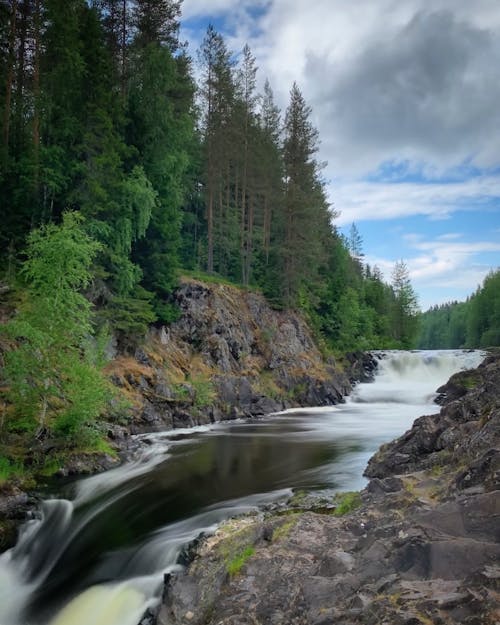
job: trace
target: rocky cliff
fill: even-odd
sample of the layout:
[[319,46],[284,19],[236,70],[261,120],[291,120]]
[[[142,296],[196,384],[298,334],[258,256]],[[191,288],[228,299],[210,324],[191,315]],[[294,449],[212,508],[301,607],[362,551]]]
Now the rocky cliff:
[[456,374],[442,389],[440,414],[420,418],[409,432],[384,448],[371,460],[366,473],[373,477],[364,491],[333,501],[290,501],[286,508],[228,522],[196,548],[187,571],[167,579],[159,625],[243,625],[248,624],[341,625],[499,625],[500,533],[499,453],[500,447],[500,355],[490,357],[475,371]]
[[[193,280],[183,280],[175,295],[181,314],[179,320],[166,328],[152,328],[143,344],[132,352],[118,349],[113,342],[108,346],[110,360],[106,373],[118,389],[112,411],[106,424],[109,436],[124,454],[135,444],[128,434],[141,432],[195,426],[220,420],[261,415],[293,406],[336,404],[351,390],[351,381],[369,376],[375,361],[362,354],[351,354],[346,366],[351,373],[346,375],[332,359],[325,360],[318,349],[304,320],[294,312],[272,310],[263,296],[228,285],[208,284]],[[49,439],[26,451],[25,455],[33,463],[33,454],[44,455],[52,452],[63,451],[64,461],[58,460],[57,475],[97,473],[115,466],[121,460],[104,452],[60,449]],[[27,509],[36,505],[16,483],[0,483],[0,551],[14,543],[17,524],[25,518]]]
[[[152,330],[145,344],[132,355],[116,355],[108,367],[109,378],[121,389],[121,397],[127,401],[133,417],[132,431],[192,426],[222,419],[260,415],[294,406],[336,404],[351,390],[350,381],[332,359],[325,361],[315,344],[308,328],[300,316],[293,312],[272,310],[262,295],[227,285],[208,284],[186,279],[176,292],[176,301],[182,313],[179,320],[166,329]],[[371,365],[356,361],[357,376]]]

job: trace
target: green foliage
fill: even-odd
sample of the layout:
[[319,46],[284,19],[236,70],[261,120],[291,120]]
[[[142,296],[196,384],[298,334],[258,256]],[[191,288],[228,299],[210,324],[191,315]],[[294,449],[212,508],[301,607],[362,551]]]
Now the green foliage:
[[189,380],[195,392],[194,399],[194,404],[196,408],[203,408],[212,404],[215,398],[215,389],[211,381],[202,377],[198,377]]
[[0,455],[0,486],[12,478],[24,475],[25,470],[23,465],[19,462],[16,462],[8,459],[7,457]]
[[157,319],[152,306],[152,301],[153,295],[141,287],[137,287],[132,295],[128,296],[113,296],[108,305],[100,314],[121,337],[131,343],[139,341],[144,337],[150,324],[154,323]]
[[354,491],[352,492],[347,492],[336,495],[334,502],[335,506],[334,515],[339,517],[347,514],[360,507],[362,503],[360,492]]
[[[362,237],[354,224],[348,239],[341,237],[332,225],[335,214],[328,205],[321,164],[315,159],[320,139],[311,121],[311,110],[295,84],[283,119],[268,81],[259,96],[256,61],[247,45],[236,59],[221,35],[210,26],[200,51],[199,107],[195,105],[191,60],[178,41],[180,2],[173,0],[139,0],[117,7],[117,3],[49,0],[34,4],[17,25],[12,51],[9,45],[10,15],[4,6],[0,32],[5,44],[0,69],[0,118],[8,137],[1,150],[0,191],[5,204],[0,241],[0,255],[11,273],[22,257],[28,234],[42,223],[57,229],[67,208],[84,217],[84,232],[100,245],[92,251],[91,282],[71,287],[68,294],[87,321],[79,324],[55,314],[54,303],[40,297],[35,303],[33,288],[22,315],[30,308],[52,319],[50,332],[31,322],[19,331],[34,353],[21,345],[10,366],[21,368],[16,358],[29,365],[42,387],[31,381],[18,390],[17,400],[25,408],[36,405],[35,395],[59,398],[57,375],[42,377],[41,372],[60,365],[41,361],[39,354],[50,352],[47,336],[66,335],[68,345],[81,345],[92,332],[87,316],[90,304],[81,295],[82,288],[99,310],[99,316],[127,347],[139,343],[151,322],[170,323],[180,315],[171,298],[182,265],[194,271],[197,278],[208,279],[198,271],[206,268],[211,281],[236,283],[263,292],[275,308],[296,307],[306,314],[324,351],[411,346],[416,325],[409,283],[386,286],[379,272],[362,266]],[[468,343],[495,344],[498,334],[479,307],[464,329]],[[58,252],[54,247],[52,259],[46,256],[48,281],[57,273]],[[36,420],[29,410],[16,418],[16,427],[33,427]],[[60,421],[61,431],[71,431],[73,414]],[[4,97],[11,88],[9,105]]]
[[14,342],[13,349],[7,352],[5,358],[5,375],[8,383],[7,398],[15,407],[15,418],[9,425],[10,429],[33,431],[49,428],[75,439],[83,429],[92,424],[103,408],[108,394],[107,384],[96,365],[100,360],[89,346],[88,339],[92,332],[92,320],[90,304],[78,291],[88,285],[91,277],[90,265],[100,246],[83,231],[81,217],[73,213],[66,213],[60,226],[50,224],[32,232],[29,237],[26,260],[22,270],[27,282],[27,298],[18,315],[2,328],[2,332]]
[[239,574],[242,568],[249,559],[249,558],[253,556],[255,552],[255,548],[252,546],[247,546],[241,551],[232,557],[227,563],[227,571],[230,577],[233,577]]
[[407,349],[413,347],[414,342],[418,328],[419,311],[418,304],[418,300],[410,281],[408,269],[403,261],[397,261],[394,267],[392,275],[392,286],[394,293],[394,300],[392,308],[392,321],[391,325],[394,338],[399,342],[402,348]]
[[446,348],[460,348],[465,347],[472,348],[500,346],[500,270],[489,273],[480,288],[465,302],[450,302],[433,308],[421,315],[420,322],[421,327],[418,342],[418,347],[427,349]]

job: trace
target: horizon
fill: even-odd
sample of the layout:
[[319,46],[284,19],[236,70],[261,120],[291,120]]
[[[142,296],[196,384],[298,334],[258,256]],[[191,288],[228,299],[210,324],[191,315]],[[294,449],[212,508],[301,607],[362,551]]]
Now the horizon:
[[447,302],[462,301],[474,293],[487,274],[500,266],[500,155],[495,132],[500,125],[500,85],[496,77],[500,56],[500,4],[490,0],[480,0],[472,7],[464,0],[437,0],[430,11],[423,0],[404,0],[395,7],[389,0],[378,0],[376,10],[372,1],[362,0],[347,6],[339,0],[318,0],[313,11],[305,0],[183,0],[180,37],[187,41],[193,58],[210,22],[223,36],[236,57],[247,42],[257,60],[259,88],[267,77],[284,115],[291,86],[295,80],[312,110],[312,120],[320,134],[319,160],[327,162],[324,172],[329,200],[338,217],[332,222],[346,235],[354,222],[363,240],[364,260],[372,266],[377,264],[388,281],[395,261],[405,261],[422,310]]

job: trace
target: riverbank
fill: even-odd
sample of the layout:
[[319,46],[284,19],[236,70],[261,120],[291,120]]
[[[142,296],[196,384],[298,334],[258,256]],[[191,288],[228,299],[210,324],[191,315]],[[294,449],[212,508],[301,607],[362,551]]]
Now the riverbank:
[[[342,364],[322,354],[303,318],[297,312],[272,309],[262,295],[225,284],[211,284],[184,278],[175,294],[176,304],[181,312],[181,317],[167,328],[151,328],[146,339],[136,346],[124,337],[114,336],[106,346],[107,365],[105,371],[115,390],[111,403],[92,433],[101,436],[92,445],[70,444],[47,427],[40,436],[3,427],[0,454],[13,469],[13,478],[0,483],[0,552],[13,544],[17,526],[37,504],[36,493],[51,476],[87,475],[108,470],[127,460],[137,447],[132,434],[190,427],[243,417],[255,417],[293,407],[331,405],[342,401],[357,380],[369,379],[376,365],[376,360],[367,353],[348,354]],[[9,406],[3,406],[3,424],[8,424]]]
[[206,538],[193,550],[191,563],[184,572],[167,579],[158,624],[175,625],[183,623],[225,625],[255,623],[324,625],[337,622],[346,625],[420,625],[441,624],[494,625],[499,621],[500,495],[500,355],[490,355],[477,370],[455,374],[440,390],[440,414],[420,417],[405,435],[383,447],[371,460],[366,471],[371,480],[363,492],[340,502],[291,500],[287,507],[224,523],[212,538]]

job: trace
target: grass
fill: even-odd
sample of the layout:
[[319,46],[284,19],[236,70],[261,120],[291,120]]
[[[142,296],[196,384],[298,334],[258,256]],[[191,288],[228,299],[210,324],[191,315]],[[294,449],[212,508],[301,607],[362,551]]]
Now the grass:
[[296,524],[298,520],[298,515],[295,515],[295,517],[285,521],[273,531],[272,538],[273,541],[277,540],[281,540],[287,537],[293,528]]
[[460,383],[465,389],[470,390],[476,388],[480,382],[479,378],[473,374],[471,374],[461,377],[460,382]]
[[337,494],[334,502],[336,507],[333,513],[335,517],[340,517],[345,515],[360,507],[362,503],[360,492],[354,491]]
[[242,568],[249,558],[253,556],[255,552],[254,546],[247,546],[241,551],[234,555],[227,563],[227,571],[230,577],[233,577],[239,574]]
[[182,273],[181,279],[184,278],[196,280],[207,283],[212,284],[225,285],[234,287],[239,288],[244,288],[242,284],[236,283],[215,273],[207,273],[200,270],[183,270]]
[[13,462],[4,456],[0,456],[0,486],[6,482],[13,477],[20,477],[24,476],[25,470],[23,465],[19,462]]

